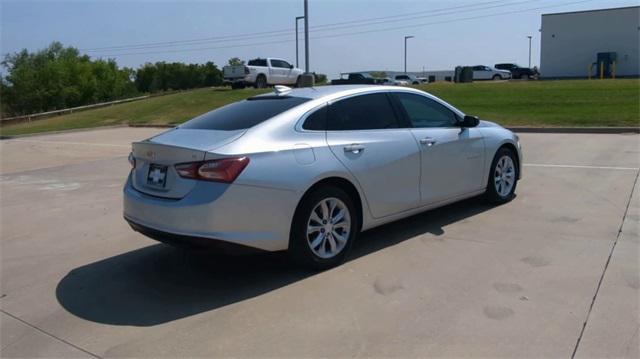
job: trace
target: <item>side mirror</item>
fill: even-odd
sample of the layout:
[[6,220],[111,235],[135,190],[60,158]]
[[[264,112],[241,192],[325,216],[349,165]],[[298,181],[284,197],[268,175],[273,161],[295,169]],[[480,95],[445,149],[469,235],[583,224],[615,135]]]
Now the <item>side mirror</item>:
[[478,126],[480,121],[478,117],[476,116],[472,116],[466,115],[463,120],[459,123],[461,127],[469,128]]
[[293,65],[289,65],[289,68],[292,69],[295,67]]

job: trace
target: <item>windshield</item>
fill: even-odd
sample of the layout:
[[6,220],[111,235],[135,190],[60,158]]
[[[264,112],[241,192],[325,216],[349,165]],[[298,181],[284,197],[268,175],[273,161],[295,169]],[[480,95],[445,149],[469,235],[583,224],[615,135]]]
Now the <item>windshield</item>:
[[227,105],[199,116],[187,122],[179,127],[189,129],[219,130],[228,131],[247,129],[290,109],[310,100],[309,98],[292,97],[262,96],[264,97],[256,97]]

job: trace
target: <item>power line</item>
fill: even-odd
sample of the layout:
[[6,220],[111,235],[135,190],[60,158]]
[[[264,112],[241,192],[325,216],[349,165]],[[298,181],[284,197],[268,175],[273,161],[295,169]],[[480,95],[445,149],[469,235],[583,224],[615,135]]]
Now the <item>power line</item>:
[[[387,23],[411,20],[435,16],[439,16],[464,12],[469,12],[480,11],[498,7],[519,5],[526,3],[541,1],[542,0],[528,0],[502,3],[502,0],[495,0],[486,2],[429,10],[381,17],[347,21],[317,25],[311,28],[310,32],[328,31],[356,27],[375,25]],[[134,50],[193,45],[222,42],[239,41],[259,38],[280,37],[284,35],[289,35],[291,29],[285,29],[271,31],[221,36],[197,39],[168,41],[104,47],[80,49],[85,52],[93,52],[109,50]],[[484,6],[497,3],[501,4],[490,6]]]
[[[424,23],[407,25],[380,29],[366,30],[355,32],[343,33],[326,35],[313,37],[312,40],[319,39],[341,37],[357,35],[369,33],[392,31],[434,25],[444,24],[456,22],[472,20],[490,17],[500,16],[552,8],[562,7],[594,1],[596,0],[581,0],[561,4],[557,4],[532,8],[522,9],[496,13],[473,16],[461,18],[444,20],[435,22]],[[126,53],[119,53],[102,55],[97,57],[121,56],[153,54],[172,53],[176,53],[211,50],[236,48],[286,43],[296,41],[293,39],[284,40],[244,44],[213,47],[172,50]]]

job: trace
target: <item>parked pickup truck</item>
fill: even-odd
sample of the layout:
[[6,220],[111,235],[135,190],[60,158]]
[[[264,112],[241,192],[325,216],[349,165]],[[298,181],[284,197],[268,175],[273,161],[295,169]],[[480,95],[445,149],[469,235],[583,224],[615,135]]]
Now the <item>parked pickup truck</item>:
[[376,78],[367,73],[341,73],[341,78],[332,80],[331,83],[333,85],[358,84],[380,84],[386,81],[385,80]]
[[223,71],[224,83],[233,87],[231,88],[242,88],[246,86],[253,86],[257,88],[264,88],[271,85],[298,85],[303,71],[295,67],[284,60],[275,58],[256,58],[248,61],[247,65],[232,65],[224,66]]

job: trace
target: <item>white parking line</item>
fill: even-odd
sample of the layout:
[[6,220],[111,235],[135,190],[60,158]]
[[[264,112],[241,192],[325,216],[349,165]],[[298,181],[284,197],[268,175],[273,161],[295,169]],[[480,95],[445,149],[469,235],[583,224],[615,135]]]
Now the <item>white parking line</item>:
[[125,147],[129,148],[132,146],[128,145],[115,144],[95,143],[78,142],[58,141],[35,140],[25,139],[11,139],[5,141],[10,142],[18,142],[35,143],[52,144],[75,145],[99,146],[106,147]]
[[575,165],[570,165],[548,164],[537,164],[525,163],[524,165],[527,167],[537,167],[560,168],[570,168],[593,169],[600,169],[615,170],[619,170],[638,171],[640,168],[626,167],[621,167],[599,166]]

